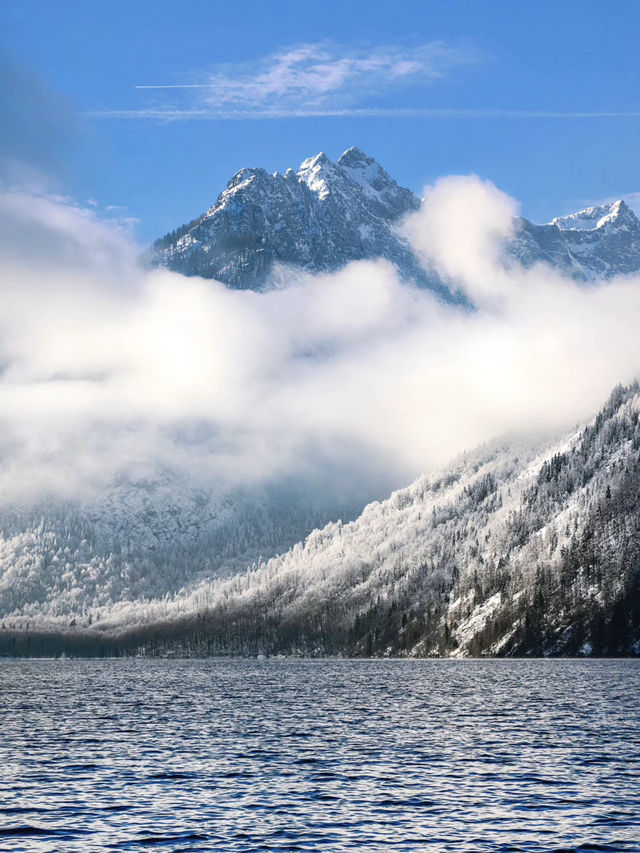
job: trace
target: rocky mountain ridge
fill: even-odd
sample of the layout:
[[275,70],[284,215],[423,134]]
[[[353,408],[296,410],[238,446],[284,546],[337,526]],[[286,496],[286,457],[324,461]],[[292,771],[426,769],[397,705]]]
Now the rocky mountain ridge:
[[547,224],[534,225],[522,217],[516,220],[516,234],[514,242],[508,248],[509,253],[526,267],[539,263],[545,263],[577,280],[592,281],[596,279],[636,273],[640,270],[640,222],[633,212],[622,199],[614,202],[594,207],[563,217],[557,217]]
[[[384,258],[396,266],[402,278],[436,291],[444,300],[456,299],[455,284],[445,282],[432,270],[425,269],[400,228],[403,217],[419,209],[421,200],[409,190],[400,187],[374,159],[356,147],[348,148],[334,164],[323,152],[302,162],[298,170],[271,174],[260,168],[244,168],[234,175],[216,202],[207,212],[155,242],[150,261],[180,273],[218,279],[231,288],[260,290],[277,280],[279,266],[289,266],[312,272],[334,271],[354,260]],[[620,200],[536,225],[523,218],[515,219],[515,237],[505,248],[505,257],[528,267],[542,262],[578,280],[587,281],[640,271],[640,222],[624,201]]]
[[359,149],[350,147],[335,164],[322,153],[303,161],[298,170],[271,174],[260,168],[242,169],[231,180],[214,205],[200,217],[155,243],[153,262],[184,274],[215,278],[233,288],[258,290],[263,288],[279,264],[311,271],[335,271],[351,261],[383,257],[395,264],[404,276],[423,285],[442,290],[442,285],[423,270],[405,238],[394,227],[401,217],[419,208],[420,201],[413,193],[398,186],[378,164]]

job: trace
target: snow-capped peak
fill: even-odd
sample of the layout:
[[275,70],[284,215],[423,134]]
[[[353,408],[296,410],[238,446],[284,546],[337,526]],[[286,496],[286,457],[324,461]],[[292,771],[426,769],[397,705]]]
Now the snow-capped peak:
[[[355,145],[346,149],[335,163],[322,152],[302,161],[298,170],[272,173],[258,167],[238,170],[214,204],[205,214],[183,225],[156,242],[151,263],[166,266],[184,274],[215,278],[231,287],[260,289],[266,285],[276,263],[314,271],[332,271],[354,260],[383,257],[399,267],[403,278],[435,289],[449,299],[447,287],[433,272],[426,271],[395,225],[403,216],[420,208],[420,200],[413,192],[398,185],[377,161]],[[506,252],[525,266],[543,262],[579,280],[588,281],[640,272],[640,222],[622,199],[554,219],[551,224],[535,225],[523,219],[517,220],[517,236]]]
[[324,152],[320,152],[312,157],[307,158],[300,164],[299,171],[302,171],[313,168],[317,166],[321,166],[329,164],[333,165],[331,161]]
[[350,169],[357,168],[363,168],[375,163],[374,159],[370,157],[358,147],[352,146],[343,152],[338,161],[338,165],[344,168]]
[[537,226],[524,220],[516,221],[519,237],[508,251],[526,266],[542,262],[549,264],[578,280],[591,281],[622,275],[635,274],[640,270],[640,221],[622,199],[597,206],[593,206],[572,214],[556,218],[544,225]]
[[244,190],[251,184],[269,176],[265,169],[245,167],[241,169],[232,177],[214,205],[207,210],[203,217],[204,220],[213,216],[228,205],[236,195]]
[[298,180],[305,184],[322,200],[328,197],[330,190],[328,179],[329,175],[337,170],[336,165],[322,152],[311,158],[308,158],[301,163],[297,173]]
[[187,274],[219,279],[231,287],[261,289],[268,281],[275,264],[284,264],[312,271],[336,270],[352,261],[383,257],[396,265],[404,278],[441,290],[441,283],[427,274],[402,236],[395,232],[395,224],[401,217],[419,207],[419,200],[410,190],[399,187],[376,162],[359,149],[350,147],[342,156],[340,163],[334,162],[322,152],[304,160],[296,172],[273,173],[259,168],[245,168],[236,173],[213,206],[207,212],[157,241],[153,262]]
[[409,191],[402,189],[374,159],[357,147],[351,147],[342,154],[338,161],[338,165],[342,172],[363,189],[372,202],[382,205],[385,209],[406,209],[417,209],[419,202]]
[[562,231],[590,231],[602,228],[609,224],[613,224],[623,220],[635,220],[636,218],[630,209],[623,200],[618,200],[611,203],[589,207],[581,211],[562,217],[555,217],[550,224],[555,225]]
[[380,192],[392,183],[390,179],[375,160],[357,148],[353,147],[344,152],[337,163],[349,177],[368,191]]

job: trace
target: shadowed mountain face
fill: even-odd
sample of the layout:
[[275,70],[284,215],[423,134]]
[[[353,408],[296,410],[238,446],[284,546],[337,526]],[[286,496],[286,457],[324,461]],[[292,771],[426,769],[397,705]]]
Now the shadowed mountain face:
[[[263,290],[271,278],[277,279],[277,265],[286,265],[312,272],[332,272],[355,260],[382,258],[394,263],[403,279],[434,290],[446,299],[453,299],[452,290],[432,271],[425,270],[398,226],[404,216],[420,208],[420,199],[408,189],[401,188],[376,161],[354,146],[343,153],[336,164],[322,153],[303,162],[296,173],[291,168],[282,175],[255,168],[238,171],[216,202],[206,213],[155,242],[151,262],[184,274],[216,279],[235,289]],[[521,217],[515,221],[515,238],[506,248],[506,254],[525,266],[543,262],[580,281],[640,271],[640,222],[622,200],[536,225]]]

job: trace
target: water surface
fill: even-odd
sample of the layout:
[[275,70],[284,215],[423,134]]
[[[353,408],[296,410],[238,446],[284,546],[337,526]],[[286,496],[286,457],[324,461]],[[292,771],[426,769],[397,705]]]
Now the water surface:
[[568,851],[640,851],[640,662],[630,661],[370,661],[230,660],[178,661],[141,659],[89,661],[0,661],[0,849],[4,851],[215,851]]

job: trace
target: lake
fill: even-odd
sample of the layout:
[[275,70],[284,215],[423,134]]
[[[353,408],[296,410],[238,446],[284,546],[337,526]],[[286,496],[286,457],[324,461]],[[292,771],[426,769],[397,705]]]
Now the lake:
[[4,851],[235,851],[624,851],[640,849],[640,662],[583,660],[394,661],[390,660],[128,660],[0,660],[0,849]]

